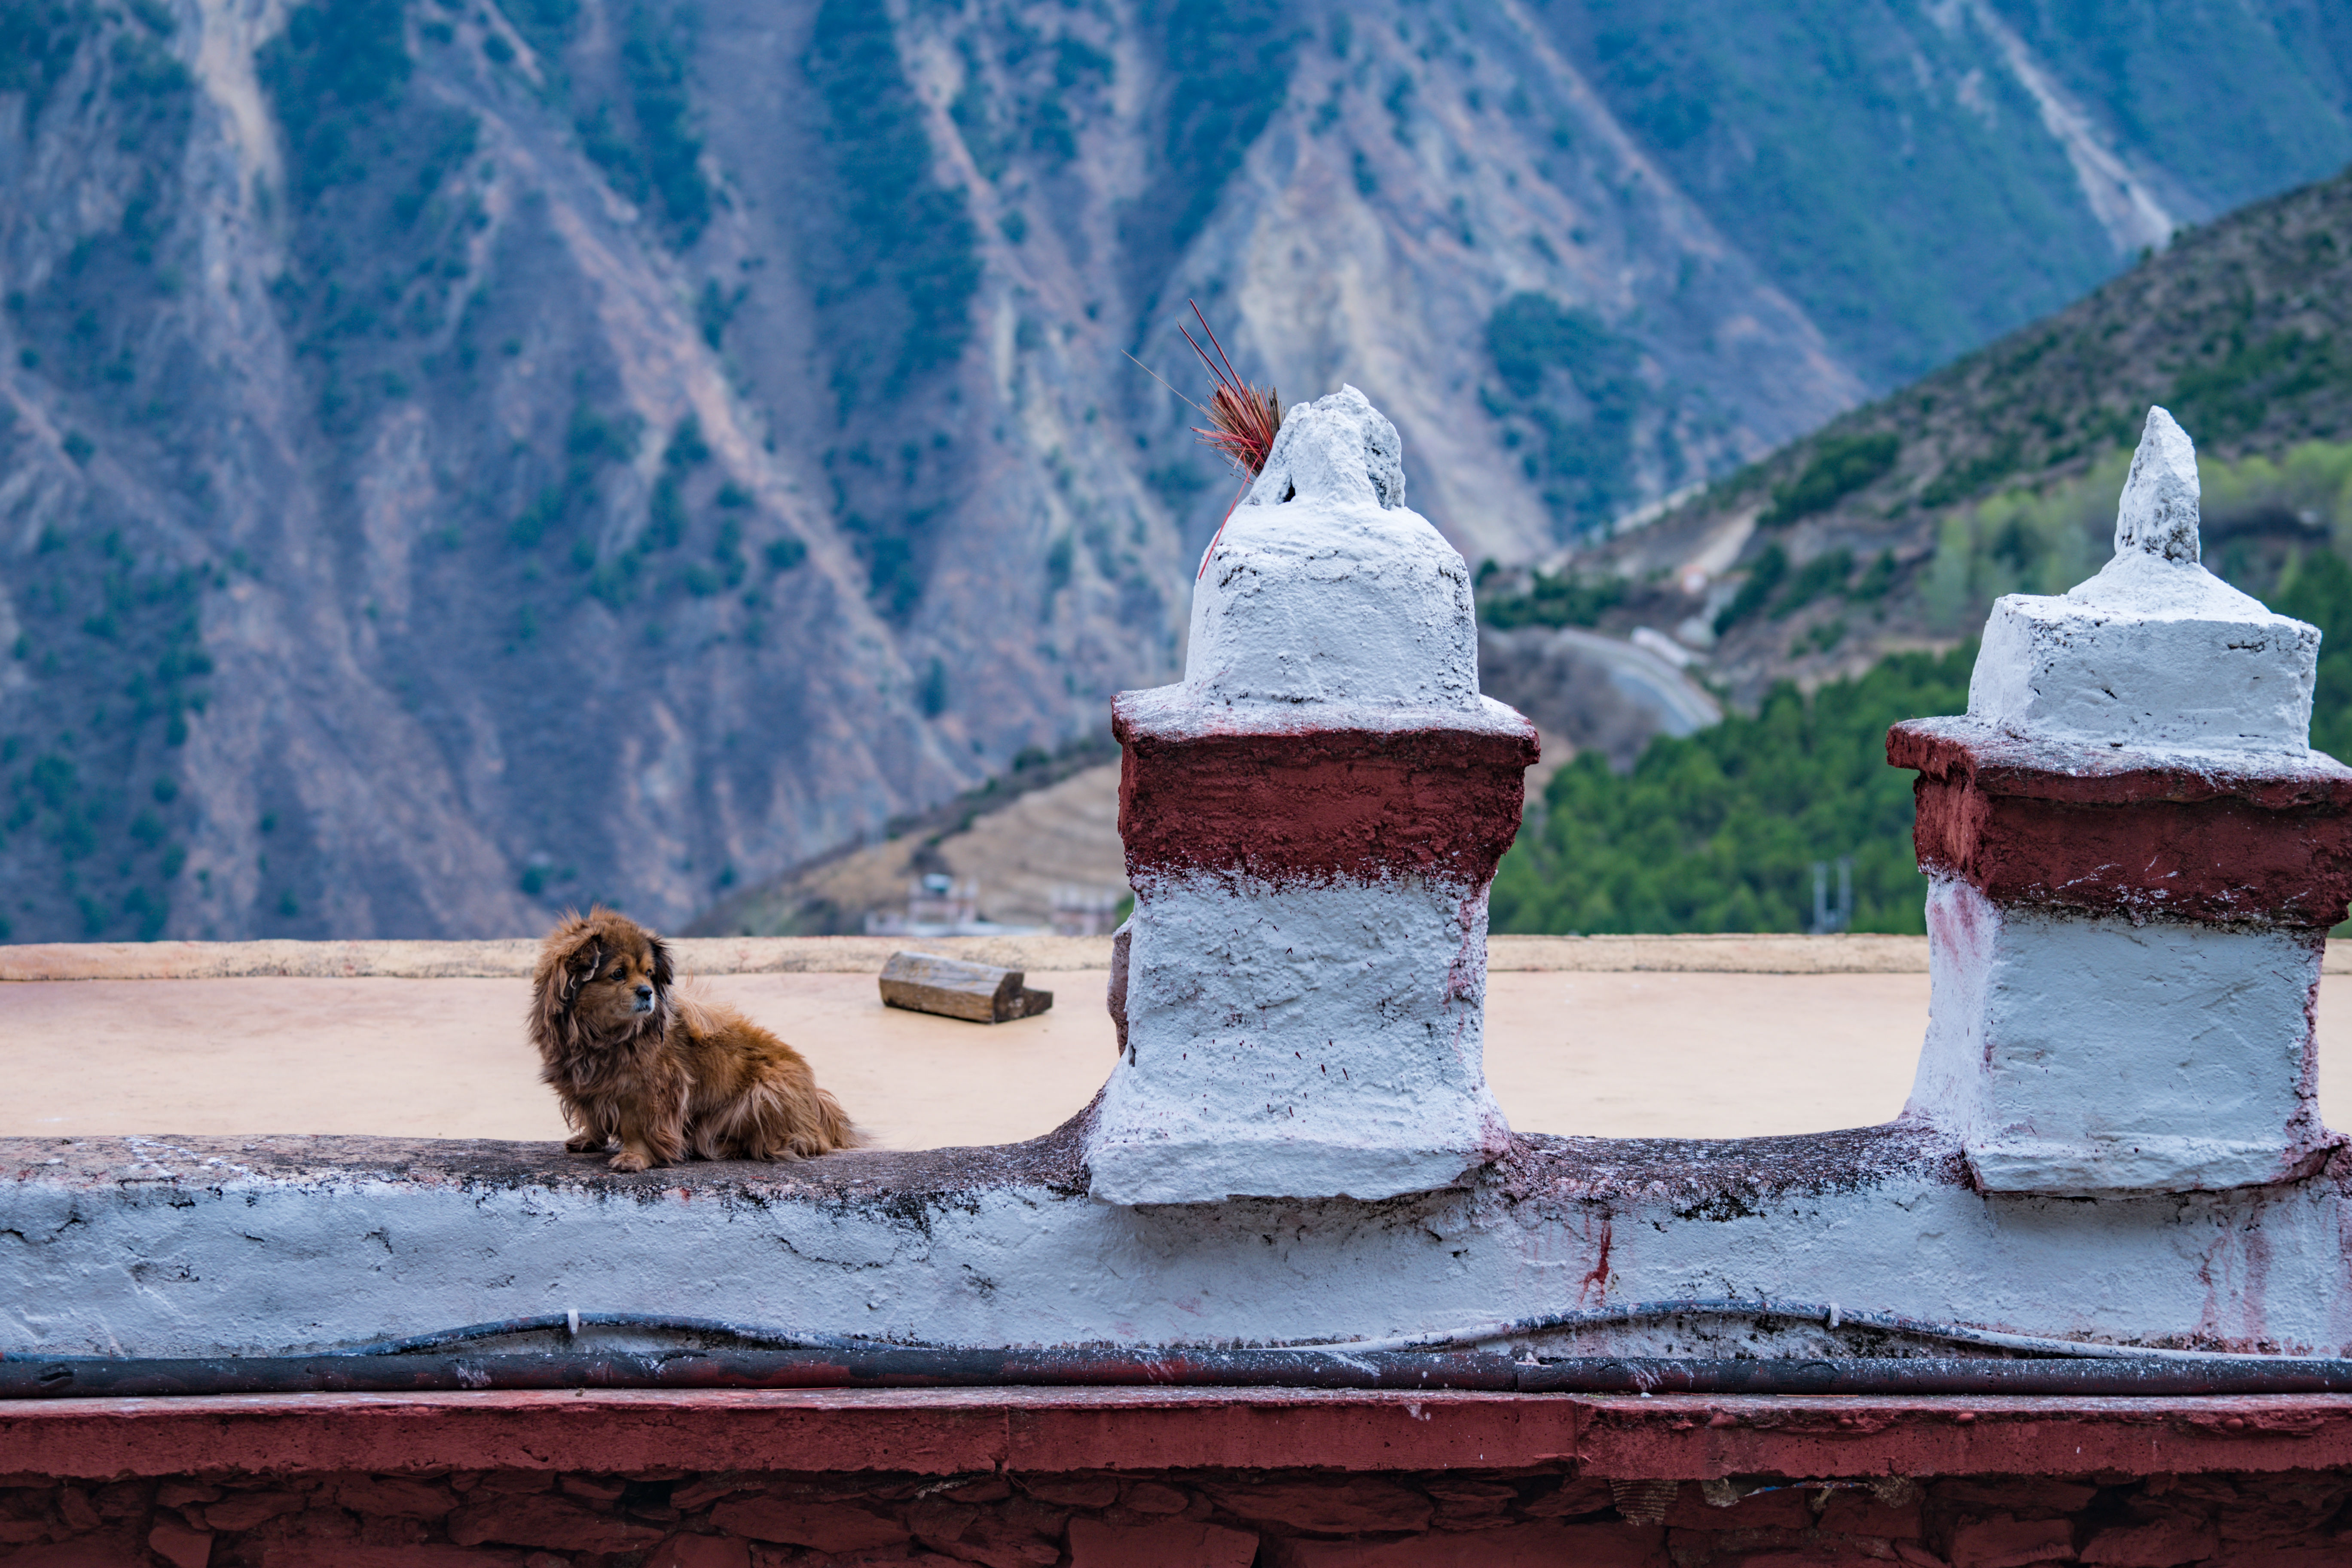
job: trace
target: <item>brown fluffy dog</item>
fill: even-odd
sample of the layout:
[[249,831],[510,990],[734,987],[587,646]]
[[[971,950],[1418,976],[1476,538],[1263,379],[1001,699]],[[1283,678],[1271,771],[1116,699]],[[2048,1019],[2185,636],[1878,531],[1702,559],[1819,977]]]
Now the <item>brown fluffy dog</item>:
[[618,913],[597,907],[586,916],[569,915],[547,936],[535,969],[531,1036],[543,1059],[542,1080],[554,1089],[576,1134],[564,1146],[574,1152],[601,1152],[619,1141],[610,1166],[627,1173],[675,1163],[685,1157],[774,1160],[814,1156],[863,1142],[833,1096],[817,1087],[808,1064],[793,1047],[733,1010],[673,993],[673,962],[660,939]]

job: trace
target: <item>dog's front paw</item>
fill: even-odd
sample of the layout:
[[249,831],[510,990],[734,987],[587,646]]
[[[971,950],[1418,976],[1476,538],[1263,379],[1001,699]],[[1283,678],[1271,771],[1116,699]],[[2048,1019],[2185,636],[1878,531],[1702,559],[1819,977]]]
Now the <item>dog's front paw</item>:
[[604,1136],[583,1133],[568,1139],[563,1145],[568,1152],[579,1153],[601,1152],[609,1146],[609,1140]]
[[610,1168],[622,1173],[639,1173],[650,1168],[653,1163],[644,1152],[625,1148],[618,1153],[613,1156],[609,1163]]

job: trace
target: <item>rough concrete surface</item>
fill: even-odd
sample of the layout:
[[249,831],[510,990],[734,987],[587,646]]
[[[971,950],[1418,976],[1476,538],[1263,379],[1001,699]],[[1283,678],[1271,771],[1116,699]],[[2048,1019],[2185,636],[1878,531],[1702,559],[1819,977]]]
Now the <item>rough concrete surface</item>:
[[1483,1055],[1488,883],[1523,815],[1523,771],[1538,758],[1534,727],[1477,689],[1477,632],[1466,563],[1433,526],[1403,505],[1405,482],[1397,430],[1353,385],[1290,410],[1250,493],[1204,554],[1182,684],[1118,694],[1112,710],[1123,756],[1120,825],[1135,893],[1123,1005],[1125,1043],[1086,1135],[1090,1193],[1123,1205],[1214,1203],[1233,1194],[1381,1200],[1442,1188],[1507,1147],[1509,1130],[1486,1083]]
[[1213,707],[1335,703],[1475,710],[1479,706],[1477,640],[1468,566],[1433,526],[1404,505],[1401,444],[1394,426],[1352,385],[1288,410],[1261,475],[1208,552],[1193,599],[1183,687],[1192,701]]
[[[26,984],[0,992],[0,1062],[12,1089],[0,1099],[0,1136],[322,1132],[427,1138],[561,1139],[562,1125],[522,1030],[527,986],[516,979],[246,979]],[[1808,1131],[1885,1120],[1902,1108],[1927,1021],[1925,964],[1913,973],[1781,974],[1496,971],[1487,979],[1486,1060],[1490,1086],[1514,1125],[1528,1130],[1630,1137],[1723,1137]],[[793,1042],[860,1121],[893,1148],[1004,1142],[1041,1134],[1083,1107],[1108,1073],[1117,1044],[1100,999],[1107,975],[1097,971],[1031,971],[1030,982],[1057,991],[1056,1008],[1043,1016],[985,1027],[882,1007],[872,973],[720,976],[699,983]],[[2320,1083],[2352,1079],[2352,994],[2321,989],[2321,1048],[2344,1065]]]
[[1249,885],[1235,894],[1214,874],[1144,879],[1129,968],[1128,1050],[1110,1077],[1088,1152],[1095,1194],[1122,1203],[1199,1202],[1240,1194],[1385,1198],[1442,1187],[1507,1140],[1508,1127],[1487,1086],[1483,1061],[1484,965],[1456,954],[1483,954],[1484,889],[1466,898],[1460,883]]
[[2304,931],[2084,916],[1990,900],[1966,881],[1939,877],[1929,896],[1929,917],[1937,940],[1936,1005],[1911,1102],[1914,1110],[1962,1135],[1978,1181],[1990,1191],[2090,1194],[2137,1190],[2216,1189],[2280,1181],[2312,1168],[2334,1139],[2318,1126],[2311,999],[2318,985],[2319,938]]
[[1916,769],[1914,841],[1920,865],[1933,875],[1957,875],[1997,902],[2207,922],[2252,922],[2321,933],[2342,921],[2352,896],[2352,770],[2319,752],[2235,772],[2160,759],[2152,766],[2146,752],[2011,737],[1978,719],[1906,721],[1889,729],[1886,752],[1893,765]]
[[[865,1150],[779,1166],[697,1163],[625,1175],[550,1144],[307,1138],[0,1140],[0,1216],[14,1292],[0,1300],[0,1330],[16,1348],[69,1354],[177,1355],[292,1352],[566,1310],[668,1312],[832,1334],[971,1345],[1392,1342],[1444,1333],[1495,1342],[1515,1353],[1823,1356],[1937,1346],[1856,1321],[1865,1314],[2125,1345],[2336,1355],[2352,1341],[2352,1299],[2340,1237],[2352,1224],[2352,1166],[2281,1188],[2078,1201],[1990,1197],[1970,1188],[1958,1141],[1916,1122],[1780,1140],[1603,1140],[1523,1134],[1465,1186],[1376,1203],[1283,1199],[1128,1207],[1087,1195],[1084,1116],[1025,1145],[909,1153]],[[1699,1298],[1756,1302],[1752,1309],[1620,1314],[1625,1306]],[[1518,1331],[1507,1325],[1577,1309],[1592,1315]]]
[[[2063,597],[2007,595],[1993,606],[1971,677],[1968,721],[1899,724],[1889,735],[1890,760],[1924,751],[1993,790],[1969,798],[1925,771],[1918,788],[1921,861],[1937,872],[1927,903],[1934,1017],[1908,1113],[1961,1138],[1975,1183],[1990,1193],[2065,1195],[2248,1189],[2310,1175],[2342,1140],[2318,1125],[2315,1013],[2327,928],[2344,918],[2347,832],[2335,796],[2352,778],[2307,746],[2319,633],[2227,586],[2200,565],[2194,447],[2165,409],[2152,406],[2119,503],[2114,559]],[[1997,737],[2003,731],[2030,752],[2005,769],[1951,752]],[[2001,800],[2002,771],[2042,800],[2090,793],[2072,813]],[[2202,806],[2142,790],[2168,773],[2196,780]],[[2323,797],[2303,810],[2281,810],[2306,793]]]

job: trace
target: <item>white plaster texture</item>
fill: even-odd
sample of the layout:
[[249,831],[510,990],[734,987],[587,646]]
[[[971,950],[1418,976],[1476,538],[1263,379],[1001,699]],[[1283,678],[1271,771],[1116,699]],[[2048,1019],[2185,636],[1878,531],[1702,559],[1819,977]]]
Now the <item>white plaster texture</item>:
[[[1734,1173],[1753,1152],[1737,1142],[1662,1145],[1632,1189],[1515,1196],[1510,1174],[1386,1204],[1251,1201],[1212,1206],[1119,1208],[1043,1184],[849,1197],[820,1185],[789,1194],[640,1185],[631,1191],[391,1172],[287,1180],[154,1140],[140,1163],[68,1180],[12,1167],[0,1193],[0,1349],[107,1356],[284,1352],[563,1310],[697,1314],[802,1331],[965,1344],[1254,1344],[1465,1332],[1538,1315],[1691,1297],[1808,1303],[2104,1342],[2332,1354],[2352,1352],[2352,1209],[2341,1183],[2093,1202],[1984,1195],[1948,1174],[1948,1147],[1926,1133],[1895,1169],[1843,1169],[1830,1156],[1811,1179],[1759,1185]],[[1710,1332],[1738,1333],[1718,1353],[1817,1353],[1821,1326],[1647,1322],[1517,1341],[1610,1354],[1707,1353]],[[1632,1152],[1594,1144],[1592,1164],[1622,1168]],[[1844,1353],[1885,1353],[1870,1342],[1847,1342]]]
[[[1219,868],[1173,873],[1130,866],[1135,890],[1126,1012],[1128,1037],[1087,1146],[1093,1194],[1122,1205],[1221,1202],[1232,1194],[1384,1198],[1445,1186],[1502,1150],[1509,1131],[1485,1082],[1483,1042],[1486,888],[1418,874],[1300,877],[1279,885]],[[1261,475],[1207,555],[1195,593],[1184,681],[1121,698],[1126,721],[1162,737],[1348,731],[1526,731],[1526,720],[1478,693],[1476,629],[1467,565],[1428,521],[1405,508],[1401,442],[1393,426],[1354,386],[1289,410]]]
[[1483,1058],[1486,919],[1486,893],[1415,879],[1274,887],[1195,873],[1139,885],[1128,963],[1128,1044],[1101,1101],[1088,1152],[1095,1195],[1125,1205],[1213,1201],[1238,1194],[1387,1197],[1446,1186],[1508,1145],[1508,1125],[1486,1087]]
[[1352,385],[1288,411],[1263,471],[1211,549],[1194,595],[1183,691],[1202,706],[1245,710],[1305,705],[1475,712],[1480,709],[1470,574],[1462,557],[1424,518],[1404,507],[1401,444],[1393,426]]
[[2313,1012],[2325,940],[2301,931],[2152,921],[2000,906],[1959,879],[1937,878],[1928,895],[1932,1014],[1908,1111],[1958,1136],[1985,1191],[2094,1195],[2123,1192],[2211,1190],[2278,1182],[2305,1170],[2328,1142],[2318,1122]]
[[2246,767],[2250,756],[2306,756],[2319,633],[2221,582],[2201,566],[2198,527],[2199,487],[2193,447],[2168,412],[2152,407],[2119,505],[2115,557],[2099,574],[2062,596],[2007,595],[1991,611],[1970,685],[1969,714],[2022,737],[2143,752],[2181,762]]

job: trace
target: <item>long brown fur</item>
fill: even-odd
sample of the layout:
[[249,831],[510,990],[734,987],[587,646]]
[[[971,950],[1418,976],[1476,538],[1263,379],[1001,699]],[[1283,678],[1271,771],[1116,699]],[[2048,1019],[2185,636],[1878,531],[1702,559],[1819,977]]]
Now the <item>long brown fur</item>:
[[817,1086],[806,1060],[777,1037],[735,1011],[674,992],[674,966],[665,942],[623,915],[597,907],[585,915],[569,914],[545,940],[534,973],[530,1034],[542,1059],[541,1079],[554,1090],[574,1134],[564,1146],[573,1152],[601,1152],[620,1143],[609,1164],[625,1173],[674,1163],[685,1158],[778,1160],[814,1156],[864,1142],[835,1098]]

